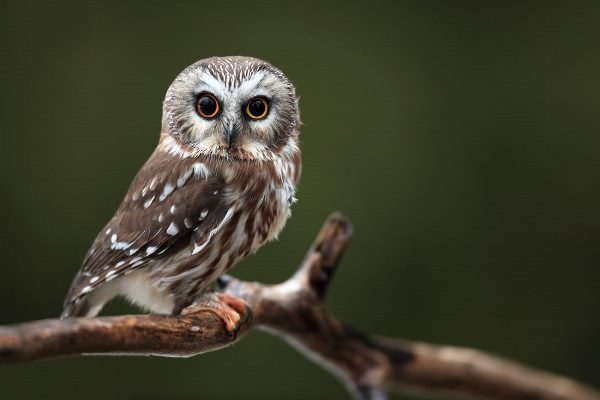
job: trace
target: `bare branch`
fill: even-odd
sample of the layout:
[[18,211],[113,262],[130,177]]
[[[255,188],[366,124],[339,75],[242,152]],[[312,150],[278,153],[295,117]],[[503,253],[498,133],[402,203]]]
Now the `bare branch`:
[[421,343],[366,335],[343,324],[327,311],[322,302],[352,233],[351,223],[341,214],[334,214],[328,219],[297,272],[289,280],[277,285],[243,282],[228,276],[218,280],[222,290],[245,300],[250,307],[236,335],[227,332],[222,321],[213,312],[188,310],[181,316],[143,315],[87,319],[45,320],[0,328],[0,363],[28,361],[52,357],[89,353],[187,357],[227,346],[238,340],[253,326],[280,337],[316,363],[332,372],[342,380],[356,399],[386,399],[388,391],[397,390],[450,393],[458,396],[490,399],[569,400],[600,400],[600,393],[573,380],[548,373],[536,371],[512,362],[470,349]]
[[[145,315],[133,315],[116,317],[56,319],[38,321],[0,328],[0,363],[22,362],[61,356],[85,354],[154,355],[158,356],[187,357],[218,349],[232,344],[237,335],[226,331],[223,321],[210,311],[203,310],[179,316]],[[252,320],[248,319],[241,326],[240,333],[244,333]]]

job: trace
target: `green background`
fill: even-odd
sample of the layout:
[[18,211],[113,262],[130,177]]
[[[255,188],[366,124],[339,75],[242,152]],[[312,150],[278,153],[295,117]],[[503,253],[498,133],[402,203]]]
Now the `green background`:
[[[293,272],[328,213],[340,209],[353,220],[356,233],[326,301],[338,318],[366,331],[417,340],[476,347],[600,386],[600,247],[597,242],[600,225],[600,85],[600,8],[523,2],[362,2],[305,2],[215,1],[102,3],[3,1],[0,10],[2,54],[0,66],[0,156],[1,234],[0,324],[58,316],[66,290],[93,238],[114,211],[131,179],[157,143],[164,90],[184,67],[205,56],[238,54],[258,56],[281,68],[296,85],[301,98],[304,171],[293,216],[278,242],[267,246],[232,270],[235,276],[266,282],[280,282]],[[347,398],[344,389],[331,375],[316,367],[279,340],[254,331],[235,347],[189,359],[82,357],[0,367],[0,399],[162,399],[259,398],[316,399]],[[123,301],[115,301],[104,314],[133,312]]]

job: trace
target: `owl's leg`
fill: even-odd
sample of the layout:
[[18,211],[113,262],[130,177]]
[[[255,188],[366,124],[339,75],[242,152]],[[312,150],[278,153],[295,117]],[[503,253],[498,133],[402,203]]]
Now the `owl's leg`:
[[182,315],[203,310],[208,310],[213,312],[224,321],[227,331],[232,332],[236,332],[240,324],[245,322],[250,315],[248,305],[240,298],[224,293],[206,292],[199,297],[196,301],[181,311]]

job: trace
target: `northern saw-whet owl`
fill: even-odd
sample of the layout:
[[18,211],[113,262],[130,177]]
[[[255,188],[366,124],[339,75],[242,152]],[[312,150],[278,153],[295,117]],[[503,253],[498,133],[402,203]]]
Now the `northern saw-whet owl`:
[[301,170],[301,155],[298,144],[300,122],[298,104],[294,87],[281,71],[263,60],[246,57],[214,57],[198,61],[181,72],[168,89],[163,104],[162,130],[157,148],[133,180],[120,206],[113,217],[97,236],[69,290],[61,317],[97,315],[106,302],[119,294],[151,312],[177,314],[191,304],[204,305],[221,316],[230,330],[236,321],[231,315],[238,305],[230,298],[222,299],[210,291],[211,284],[234,264],[279,234],[289,216]]

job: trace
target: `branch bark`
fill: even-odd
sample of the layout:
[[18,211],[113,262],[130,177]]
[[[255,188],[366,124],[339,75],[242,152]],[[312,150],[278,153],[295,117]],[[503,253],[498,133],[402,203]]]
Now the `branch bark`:
[[340,214],[334,214],[327,220],[298,270],[291,278],[281,284],[271,285],[240,281],[227,275],[218,281],[222,291],[243,298],[249,306],[238,331],[233,334],[226,330],[223,322],[210,311],[192,309],[179,316],[135,315],[87,319],[43,320],[0,328],[0,363],[22,362],[54,357],[91,353],[187,357],[214,350],[233,344],[254,326],[280,337],[316,363],[338,376],[345,384],[356,399],[386,399],[388,392],[405,390],[446,393],[464,397],[492,399],[567,400],[600,400],[600,392],[568,378],[536,370],[471,349],[422,343],[367,335],[343,324],[325,309],[323,300],[352,233],[350,221]]

